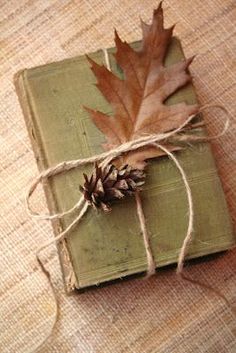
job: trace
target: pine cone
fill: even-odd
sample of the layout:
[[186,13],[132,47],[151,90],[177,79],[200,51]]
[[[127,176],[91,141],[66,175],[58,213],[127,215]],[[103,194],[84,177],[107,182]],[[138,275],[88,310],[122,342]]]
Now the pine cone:
[[83,173],[85,181],[83,186],[80,186],[80,190],[84,195],[85,200],[87,200],[89,204],[95,208],[100,208],[106,212],[111,210],[111,203],[128,195],[133,195],[135,191],[141,190],[139,189],[144,183],[145,175],[143,171],[138,169],[132,169],[130,166],[126,165],[120,169],[111,164],[103,168],[95,164],[95,168],[93,173],[89,179],[87,175]]

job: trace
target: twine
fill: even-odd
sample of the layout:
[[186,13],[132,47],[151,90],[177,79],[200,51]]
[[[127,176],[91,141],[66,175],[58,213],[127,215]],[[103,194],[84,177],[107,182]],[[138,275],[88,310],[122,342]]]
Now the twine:
[[[134,151],[143,147],[154,146],[164,152],[174,163],[179,171],[186,190],[188,205],[188,225],[186,234],[178,256],[177,274],[181,275],[183,279],[211,290],[216,294],[219,295],[218,291],[211,287],[202,285],[199,281],[192,280],[182,275],[183,267],[188,248],[192,240],[194,212],[193,211],[193,203],[191,190],[184,170],[175,156],[163,145],[158,142],[168,143],[168,139],[170,143],[179,142],[185,142],[189,143],[206,142],[220,137],[225,134],[229,126],[229,118],[226,119],[223,129],[219,134],[209,137],[194,136],[190,134],[178,135],[182,132],[185,132],[188,125],[196,115],[191,115],[176,129],[166,133],[145,135],[135,140],[124,143],[109,151],[87,158],[64,161],[41,172],[30,186],[26,196],[26,204],[27,210],[30,216],[38,219],[49,220],[61,219],[68,215],[80,211],[75,218],[65,229],[52,239],[44,243],[38,250],[36,254],[36,258],[43,272],[47,278],[52,291],[55,303],[55,313],[52,326],[49,332],[40,345],[34,352],[38,352],[44,345],[51,335],[57,322],[59,315],[59,308],[58,299],[52,281],[50,273],[46,270],[45,266],[40,258],[40,253],[51,244],[64,240],[74,228],[79,224],[89,207],[88,203],[82,195],[78,202],[69,209],[60,213],[52,214],[39,214],[31,208],[30,200],[38,185],[51,177],[80,168],[85,165],[99,162],[100,166],[104,167],[109,164],[115,159],[128,152]],[[147,270],[146,277],[149,277],[155,273],[156,266],[152,252],[140,195],[137,191],[135,197],[138,217],[147,259]],[[227,109],[220,105],[213,104],[204,106],[199,109],[199,113],[210,108],[218,108],[229,116]],[[107,67],[110,71],[110,65],[107,50],[103,50]],[[203,123],[192,124],[193,128],[201,127]],[[226,296],[220,295],[229,306]],[[170,141],[171,137],[175,139]]]
[[[189,223],[187,235],[192,232],[193,217],[192,206],[192,200],[191,191],[184,171],[180,164],[174,155],[170,152],[162,145],[158,143],[171,137],[182,131],[185,126],[196,116],[191,114],[180,127],[168,133],[156,134],[150,135],[131,141],[125,143],[110,151],[87,158],[61,162],[53,167],[51,167],[39,174],[39,175],[32,184],[29,189],[26,198],[27,209],[29,214],[33,217],[46,220],[51,220],[64,218],[65,216],[75,212],[77,210],[81,209],[77,217],[71,222],[67,228],[52,239],[44,243],[37,252],[38,257],[40,252],[51,244],[63,240],[80,221],[87,210],[89,205],[82,195],[79,201],[71,208],[65,212],[50,215],[48,214],[39,214],[31,209],[30,200],[38,185],[49,178],[69,171],[73,169],[77,169],[87,164],[93,164],[96,162],[103,162],[99,165],[105,166],[112,162],[115,159],[125,153],[136,150],[142,147],[155,146],[163,151],[173,160],[180,172],[185,185],[188,199],[190,212],[189,213]],[[145,223],[142,215],[140,206],[137,206],[142,234],[147,233]],[[194,139],[194,141],[202,141],[201,136],[200,139]],[[148,253],[147,245],[145,247],[146,253]],[[146,271],[149,272],[153,272],[151,268]],[[135,198],[139,202],[140,198]],[[184,253],[187,251],[184,248]],[[147,243],[145,239],[144,243]]]

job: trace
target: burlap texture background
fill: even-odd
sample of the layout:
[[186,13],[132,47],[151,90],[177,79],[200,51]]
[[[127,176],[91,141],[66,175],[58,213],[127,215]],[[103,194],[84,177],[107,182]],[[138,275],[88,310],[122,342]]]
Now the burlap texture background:
[[[24,205],[24,197],[28,185],[37,172],[36,166],[13,83],[13,74],[24,67],[30,67],[93,51],[101,47],[110,47],[113,43],[113,27],[117,28],[121,36],[132,41],[140,38],[139,15],[146,21],[151,18],[153,8],[157,5],[157,1],[113,0],[75,1],[57,0],[18,0],[6,1],[0,0],[0,7],[0,156],[0,271],[1,275],[0,306],[0,351],[6,353],[23,353],[34,350],[50,328],[54,305],[47,281],[37,266],[34,254],[41,243],[53,236],[50,224],[35,222],[28,217]],[[61,316],[54,335],[42,351],[46,352],[107,353],[179,353],[186,352],[229,353],[236,352],[236,326],[232,312],[221,299],[210,292],[178,280],[173,269],[162,271],[149,281],[134,280],[91,291],[77,296],[65,297],[56,249],[53,245],[45,257],[60,299]],[[231,131],[224,138],[214,143],[214,151],[232,217],[236,221],[235,114],[235,32],[236,11],[234,1],[226,0],[191,1],[187,0],[167,0],[164,4],[167,25],[177,22],[175,33],[181,37],[186,55],[198,54],[191,69],[201,104],[217,102],[227,107],[232,117]],[[210,261],[195,263],[185,269],[188,275],[209,283],[226,295],[232,305],[236,305],[236,251],[230,251]],[[220,127],[222,119],[214,114],[208,114],[209,132],[215,134]],[[43,197],[39,193],[35,200],[36,205],[43,206]]]

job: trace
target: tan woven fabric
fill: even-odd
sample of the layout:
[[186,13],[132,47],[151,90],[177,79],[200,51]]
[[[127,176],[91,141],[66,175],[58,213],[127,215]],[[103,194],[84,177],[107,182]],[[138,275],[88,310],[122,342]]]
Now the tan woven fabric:
[[[146,20],[150,19],[156,1],[115,0],[73,1],[20,0],[2,1],[0,3],[0,75],[0,260],[1,285],[0,294],[0,351],[6,353],[26,353],[36,348],[50,328],[54,305],[46,279],[37,267],[34,254],[41,243],[53,236],[50,224],[33,222],[25,212],[24,199],[27,186],[37,172],[36,166],[13,84],[13,73],[25,67],[30,67],[62,59],[112,45],[114,40],[112,30],[114,26],[129,42],[140,38],[139,15]],[[60,299],[61,315],[55,334],[45,347],[44,352],[108,353],[175,353],[184,352],[231,353],[236,352],[236,325],[231,311],[222,300],[211,292],[178,280],[173,269],[163,270],[155,277],[146,281],[134,280],[91,291],[77,296],[65,297],[56,249],[53,245],[44,256],[50,271]],[[235,144],[236,140],[235,121],[235,63],[233,59],[236,48],[235,31],[236,11],[234,1],[226,0],[189,1],[185,0],[165,0],[166,24],[178,23],[175,33],[181,37],[186,55],[198,54],[191,68],[201,104],[217,102],[227,107],[233,119],[231,130],[224,139],[214,142],[214,151],[226,194],[232,217],[236,222],[236,159]],[[206,262],[201,261],[186,267],[186,274],[209,283],[226,295],[232,305],[236,306],[236,251],[234,250]],[[210,113],[207,117],[209,124],[209,131],[214,134],[221,125],[221,119]],[[44,204],[43,195],[38,194],[35,201],[41,208]]]

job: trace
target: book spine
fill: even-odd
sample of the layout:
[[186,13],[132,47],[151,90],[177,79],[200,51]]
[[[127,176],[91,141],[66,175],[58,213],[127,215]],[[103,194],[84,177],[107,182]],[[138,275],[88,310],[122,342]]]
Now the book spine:
[[[34,113],[31,107],[31,104],[29,96],[27,93],[27,85],[25,77],[28,69],[25,69],[20,71],[14,75],[14,83],[21,108],[30,139],[32,147],[35,157],[39,171],[45,170],[45,162],[42,157],[43,153],[43,150],[39,134],[35,125]],[[66,240],[61,240],[57,245],[59,256],[60,264],[63,276],[63,280],[66,293],[68,294],[78,286],[76,279],[70,259],[69,254],[66,243]],[[43,184],[43,188],[45,193],[48,207],[50,213],[56,213],[57,209],[53,192],[49,182],[45,181]],[[60,220],[51,220],[54,234],[57,235],[62,231],[62,226]]]

